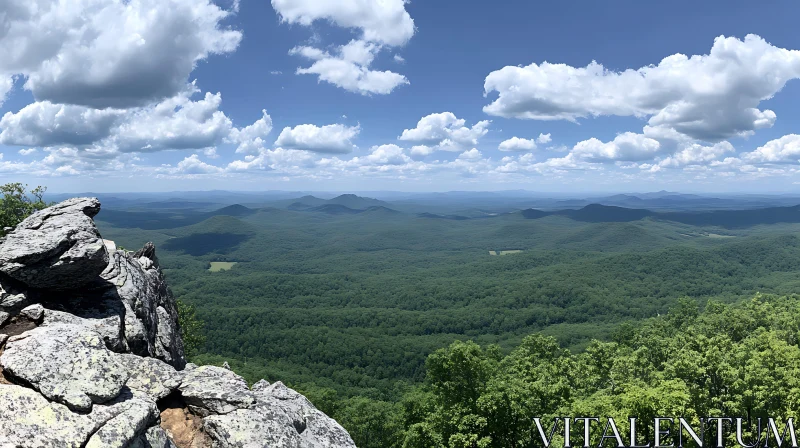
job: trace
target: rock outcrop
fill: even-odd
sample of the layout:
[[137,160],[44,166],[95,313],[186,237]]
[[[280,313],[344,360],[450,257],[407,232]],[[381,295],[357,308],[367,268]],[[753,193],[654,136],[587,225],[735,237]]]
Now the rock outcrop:
[[55,447],[204,448],[228,447],[315,448],[347,448],[356,447],[346,431],[301,395],[278,382],[271,385],[263,379],[251,387],[228,367],[198,366],[186,363],[175,301],[166,283],[151,242],[135,253],[121,250],[103,240],[92,219],[101,210],[98,199],[76,198],[53,206],[28,217],[0,243],[0,448]]

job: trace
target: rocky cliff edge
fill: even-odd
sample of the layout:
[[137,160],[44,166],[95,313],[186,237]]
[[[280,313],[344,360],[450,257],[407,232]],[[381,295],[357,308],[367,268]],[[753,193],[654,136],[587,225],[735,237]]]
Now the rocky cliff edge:
[[356,447],[347,432],[300,394],[279,382],[271,384],[263,380],[250,387],[242,378],[227,368],[186,363],[178,322],[176,303],[166,284],[151,242],[136,252],[117,250],[112,243],[103,240],[92,219],[100,210],[99,200],[92,198],[74,198],[31,215],[0,241],[0,448],[90,447],[177,448],[345,448]]

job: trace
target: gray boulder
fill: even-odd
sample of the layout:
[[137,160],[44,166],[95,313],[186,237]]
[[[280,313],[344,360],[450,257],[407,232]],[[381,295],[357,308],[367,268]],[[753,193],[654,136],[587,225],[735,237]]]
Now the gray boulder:
[[201,366],[186,373],[179,389],[190,410],[202,416],[207,416],[211,414],[225,414],[248,407],[255,403],[255,398],[244,379],[231,371],[220,367],[210,366]]
[[355,444],[346,430],[334,420],[320,411],[303,395],[285,386],[281,381],[275,383],[256,392],[257,404],[253,411],[262,411],[266,409],[281,410],[288,417],[299,434],[302,448],[355,448]]
[[24,448],[31,447],[65,447],[69,448],[126,447],[150,426],[157,422],[158,410],[155,404],[147,399],[129,394],[123,394],[115,400],[105,405],[96,405],[90,413],[73,413],[66,406],[50,402],[37,392],[20,386],[0,384],[0,402],[4,410],[0,414],[0,447]]
[[254,410],[246,409],[236,410],[225,415],[214,415],[207,417],[203,420],[203,427],[211,439],[213,448],[302,448],[300,436],[294,428],[290,419],[279,409],[259,408]]
[[62,403],[77,411],[88,411],[92,409],[92,404],[106,402],[118,396],[128,378],[128,371],[119,361],[117,355],[109,351],[98,334],[82,326],[61,324],[45,327],[40,327],[10,338],[3,353],[0,357],[0,364],[5,371],[13,377],[23,380],[38,390],[48,399]]
[[100,211],[100,202],[95,198],[75,198],[60,203],[35,213],[27,218],[8,234],[0,247],[0,271],[32,288],[56,290],[66,290],[80,288],[95,279],[107,266],[109,258],[105,245],[92,219]]
[[238,409],[222,415],[210,415],[203,419],[204,428],[211,439],[215,448],[356,448],[348,433],[336,422],[317,409],[302,395],[279,382],[269,385],[264,379],[254,385],[253,390],[256,400],[255,404],[246,409]]
[[159,419],[159,411],[155,402],[144,396],[133,395],[129,392],[122,394],[97,414],[102,415],[107,411],[107,417],[100,428],[92,434],[84,448],[124,448],[129,446],[132,441],[138,439],[140,435],[146,432],[149,426]]
[[150,428],[130,445],[130,448],[178,448],[169,438],[165,430],[158,426],[155,426]]
[[142,356],[158,358],[172,365],[177,369],[183,369],[186,363],[183,345],[178,326],[178,319],[176,302],[163,277],[152,243],[148,243],[144,248],[137,252],[118,251],[112,254],[111,261],[100,276],[103,280],[103,288],[100,292],[105,300],[120,304],[127,351]]
[[38,321],[43,318],[44,312],[44,307],[40,304],[36,304],[28,306],[20,311],[20,315],[24,316],[26,318],[31,321]]
[[270,386],[270,383],[263,379],[262,379],[255,383],[251,386],[251,390],[254,392],[260,392],[264,390]]
[[119,358],[128,371],[130,375],[126,384],[130,389],[145,394],[155,401],[167,396],[180,385],[183,375],[175,370],[172,366],[164,362],[154,358],[147,358],[129,354],[120,354]]

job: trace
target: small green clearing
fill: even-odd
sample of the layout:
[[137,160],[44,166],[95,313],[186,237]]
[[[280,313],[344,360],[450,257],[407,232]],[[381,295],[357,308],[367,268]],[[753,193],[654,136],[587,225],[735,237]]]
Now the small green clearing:
[[237,264],[237,262],[210,262],[210,266],[208,270],[211,272],[217,272],[230,270],[233,266]]

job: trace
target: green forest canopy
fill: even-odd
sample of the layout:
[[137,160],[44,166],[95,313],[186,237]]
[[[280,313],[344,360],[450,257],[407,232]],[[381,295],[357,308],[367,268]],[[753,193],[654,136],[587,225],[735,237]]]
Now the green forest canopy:
[[[121,226],[132,214],[112,224],[97,216],[103,235],[131,248],[150,240],[155,242],[171,286],[180,299],[196,307],[198,317],[205,322],[206,342],[192,359],[199,363],[229,363],[249,380],[281,380],[307,394],[317,406],[339,419],[362,447],[419,446],[420,441],[440,437],[442,446],[503,446],[484,414],[467,413],[461,422],[438,423],[435,408],[406,409],[409,401],[441,402],[434,392],[431,362],[455,341],[481,353],[482,362],[499,365],[535,337],[570,349],[569,359],[578,359],[607,343],[620,326],[664,313],[682,297],[694,297],[699,305],[737,302],[760,292],[791,295],[800,286],[800,241],[797,224],[782,224],[731,230],[663,222],[649,218],[634,222],[588,223],[555,216],[532,220],[510,215],[496,219],[445,221],[382,213],[335,216],[271,209],[235,216],[213,215],[184,228],[160,223],[158,214],[142,216],[150,230]],[[209,272],[211,261],[238,262],[230,271]],[[492,258],[487,250],[524,249],[522,253]],[[638,383],[643,394],[656,383]],[[419,418],[409,419],[406,412],[414,412]]]

